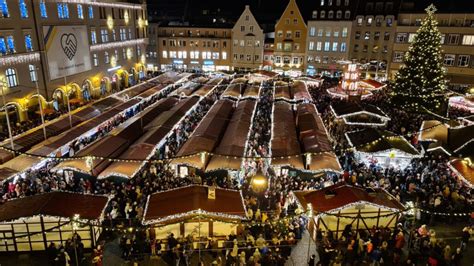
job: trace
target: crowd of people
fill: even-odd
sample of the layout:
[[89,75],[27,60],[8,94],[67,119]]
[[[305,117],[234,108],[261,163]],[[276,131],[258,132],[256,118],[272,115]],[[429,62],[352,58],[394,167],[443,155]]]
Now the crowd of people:
[[[320,88],[310,88],[315,103],[325,122],[344,171],[342,175],[330,174],[320,178],[309,178],[302,175],[276,177],[272,171],[265,172],[269,181],[268,188],[260,194],[253,190],[249,178],[244,177],[242,181],[212,174],[192,174],[183,178],[176,178],[175,172],[165,160],[177,153],[224,90],[226,86],[218,86],[199,102],[198,106],[183,119],[153,158],[164,162],[147,162],[135,178],[120,182],[72,176],[50,170],[57,162],[51,161],[44,167],[26,174],[26,178],[3,184],[1,194],[3,202],[12,198],[27,196],[57,190],[63,190],[85,193],[110,195],[112,199],[106,209],[105,226],[138,226],[143,216],[147,196],[158,191],[163,191],[192,184],[202,184],[242,190],[250,221],[226,237],[221,248],[217,239],[176,238],[172,235],[167,239],[156,239],[151,232],[141,231],[123,236],[121,243],[124,259],[139,258],[144,254],[161,255],[164,260],[179,265],[188,265],[191,257],[196,257],[196,252],[203,251],[215,265],[283,265],[291,252],[291,248],[301,237],[307,221],[301,216],[296,215],[287,204],[289,191],[316,189],[340,182],[367,187],[384,188],[403,203],[413,202],[414,206],[425,211],[415,214],[419,220],[429,226],[445,217],[445,221],[465,220],[466,217],[436,216],[434,212],[453,213],[470,213],[473,209],[473,199],[472,190],[457,179],[447,165],[447,156],[429,155],[413,160],[407,169],[383,168],[374,165],[368,166],[358,162],[351,151],[346,150],[349,146],[343,134],[350,128],[333,122],[330,115],[330,104],[336,102],[325,93],[325,88],[332,84],[325,84]],[[422,261],[437,265],[458,265],[464,251],[439,240],[435,242],[436,232],[425,229],[412,230],[403,224],[393,229],[381,228],[365,231],[355,231],[347,227],[339,238],[330,232],[318,232],[320,265],[352,265],[366,262],[375,265],[391,262],[397,265],[412,265]],[[273,98],[273,89],[270,82],[263,82],[247,145],[246,156],[264,157],[269,155]],[[405,136],[417,147],[418,143],[412,138],[427,115],[414,114],[393,108],[385,107],[386,96],[377,94],[370,102],[379,107],[392,118],[386,129]],[[121,117],[92,136],[71,144],[69,156],[72,156],[96,139],[102,137],[119,124],[158,100],[154,98]],[[51,247],[51,259],[59,260],[72,255],[68,250],[80,247],[81,242],[73,239],[69,244],[59,248]],[[254,170],[258,168],[266,169],[264,159],[259,165],[253,160],[246,160],[244,167]],[[100,258],[102,252],[96,249],[94,257]]]

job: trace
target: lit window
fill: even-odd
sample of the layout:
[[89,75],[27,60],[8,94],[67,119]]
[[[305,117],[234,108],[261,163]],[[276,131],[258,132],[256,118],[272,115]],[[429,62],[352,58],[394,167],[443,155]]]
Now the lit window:
[[311,27],[310,30],[310,36],[315,36],[316,32],[316,31],[315,27]]
[[329,51],[330,49],[330,42],[325,42],[324,51]]
[[26,51],[30,52],[33,51],[33,48],[31,36],[30,34],[26,34],[25,37],[25,45]]
[[18,80],[16,70],[12,68],[8,68],[5,73],[6,78],[7,82],[7,86],[10,88],[18,86]]
[[42,18],[47,18],[48,16],[47,17],[47,12],[46,5],[44,0],[41,0],[39,5],[40,7],[40,13]]
[[322,49],[322,42],[317,42],[316,50],[319,51],[323,50]]
[[314,50],[314,42],[309,42],[309,49],[310,51]]
[[341,36],[343,37],[347,37],[348,32],[348,28],[347,27],[343,27]]
[[93,62],[94,66],[96,66],[97,68],[99,61],[98,63],[99,59],[98,61],[98,55],[94,53],[93,56]]
[[324,6],[325,0],[321,0],[320,3],[321,6]]
[[1,14],[3,18],[7,18],[10,17],[9,14],[8,6],[6,0],[0,0],[0,8]]
[[69,13],[68,4],[66,3],[57,3],[58,14],[58,18],[63,19],[68,19],[69,17]]
[[405,53],[401,51],[395,51],[394,53],[393,62],[403,62],[404,55]]
[[95,28],[91,29],[91,43],[94,44],[92,45],[97,44],[97,40]]
[[15,47],[14,40],[13,36],[7,36],[7,43],[8,49],[8,53],[15,53],[16,51]]
[[110,61],[110,60],[108,52],[105,52],[104,55],[104,61],[107,65]]
[[132,30],[130,27],[128,30],[128,37],[131,41],[132,37]]
[[27,6],[25,0],[20,0],[19,2],[20,14],[21,18],[28,18],[28,11]]
[[340,10],[339,9],[336,13],[336,17],[337,19],[341,19],[342,17],[342,11]]
[[29,68],[30,78],[32,82],[36,82],[37,80],[37,74],[36,69],[34,65],[29,65]]
[[474,45],[474,35],[465,35],[463,36],[462,45]]
[[78,4],[77,7],[78,18],[80,19],[84,19],[83,8],[81,4]]
[[127,58],[127,53],[125,48],[123,48],[122,51],[122,58],[125,59]]
[[338,42],[333,42],[332,49],[332,51],[337,52],[338,50]]
[[346,43],[344,42],[342,42],[340,47],[340,51],[343,52],[345,52],[347,48],[346,45]]
[[455,55],[453,54],[445,54],[444,59],[444,65],[449,66],[454,66],[455,60]]
[[227,53],[226,52],[222,52],[222,60],[226,60],[227,58]]
[[116,41],[116,33],[115,29],[116,28],[112,29],[112,40],[115,41]]
[[92,6],[88,6],[88,15],[89,19],[93,19],[94,17],[93,7]]
[[370,18],[367,18],[367,23],[366,24],[367,26],[371,26],[372,22],[373,22],[373,18],[372,17],[368,17]]
[[0,37],[0,51],[1,55],[6,55],[7,53],[7,46],[5,40],[5,38],[4,37]]
[[104,43],[108,42],[108,33],[107,29],[101,29],[101,39],[102,43]]

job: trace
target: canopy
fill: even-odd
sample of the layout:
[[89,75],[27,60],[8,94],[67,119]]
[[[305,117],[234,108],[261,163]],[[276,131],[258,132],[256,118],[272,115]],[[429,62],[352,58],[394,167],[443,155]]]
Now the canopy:
[[221,78],[214,78],[208,82],[193,94],[193,95],[204,96],[212,90],[216,85],[220,84],[223,79]]
[[271,146],[272,156],[272,165],[288,166],[299,169],[304,169],[303,161],[300,155],[301,154],[300,145],[298,141],[295,125],[295,120],[293,111],[290,104],[286,102],[276,102],[274,105],[273,122]]
[[342,101],[331,105],[332,112],[336,118],[343,119],[346,124],[350,125],[373,126],[385,126],[390,119],[384,112],[377,107],[369,104],[364,104],[350,101],[346,102]]
[[208,165],[206,171],[211,171],[221,169],[237,170],[240,169],[242,158],[241,158],[244,154],[251,123],[252,121],[252,115],[255,109],[256,103],[256,99],[247,99],[239,102],[228,125],[223,138],[220,142],[219,146],[215,149],[215,153],[221,155],[225,155],[228,157],[222,156],[213,156]]
[[183,157],[181,158],[172,159],[172,164],[186,164],[197,168],[202,169],[206,166],[206,160],[202,160],[200,153],[203,152],[212,152],[218,144],[220,139],[223,135],[233,111],[234,101],[227,99],[221,99],[214,104],[206,115],[199,124],[193,133],[181,148],[177,154],[177,157]]
[[312,99],[311,95],[310,95],[305,82],[297,80],[291,85],[291,89],[294,101],[312,101]]
[[353,131],[346,133],[346,137],[351,145],[356,151],[370,153],[375,153],[383,151],[396,150],[400,151],[407,155],[411,157],[416,157],[420,156],[419,152],[403,137],[388,131],[382,131],[371,128],[367,128],[359,131]]
[[243,93],[246,89],[248,80],[244,78],[236,78],[238,79],[234,79],[231,83],[226,89],[222,95],[222,97],[228,97],[235,98],[239,98]]
[[246,89],[243,96],[245,98],[258,98],[260,90],[260,84],[256,83],[255,84],[249,85]]
[[405,208],[398,200],[383,189],[368,189],[357,186],[351,186],[343,183],[339,183],[319,190],[305,191],[297,191],[293,192],[299,204],[306,213],[309,204],[311,204],[313,210],[316,214],[324,212],[332,212],[336,210],[340,210],[349,206],[347,205],[354,204],[363,203],[375,205],[385,209],[389,209],[395,212],[406,210]]
[[219,188],[215,187],[215,198],[210,197],[209,190],[213,188],[207,186],[194,185],[155,193],[149,196],[144,213],[143,224],[147,225],[154,224],[166,224],[175,223],[188,220],[200,216],[218,220],[239,222],[246,219],[246,209],[243,202],[242,191]]
[[275,83],[275,96],[274,94],[275,99],[279,99],[292,100],[292,98],[289,85],[287,82],[279,81]]
[[107,205],[109,199],[105,196],[92,195],[58,191],[57,191],[37,195],[20,198],[8,201],[1,205],[0,206],[0,222],[9,222],[20,219],[39,215],[66,218],[71,218],[78,214],[81,219],[99,222],[102,218],[104,210]]
[[474,186],[474,156],[470,156],[463,159],[455,159],[449,162],[449,167],[455,172],[458,177],[470,187],[473,188]]

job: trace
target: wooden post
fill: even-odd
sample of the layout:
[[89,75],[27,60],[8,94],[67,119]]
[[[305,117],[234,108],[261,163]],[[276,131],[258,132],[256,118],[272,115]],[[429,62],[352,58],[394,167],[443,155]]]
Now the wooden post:
[[42,233],[43,239],[45,250],[47,250],[47,246],[48,248],[46,233],[44,223],[43,216],[40,216],[40,221]]
[[340,217],[341,211],[339,210],[337,218],[336,233],[336,238],[334,239],[340,239],[338,238],[339,232]]
[[376,225],[377,229],[379,226],[379,222],[380,218],[381,210],[382,209],[378,208],[378,213]]

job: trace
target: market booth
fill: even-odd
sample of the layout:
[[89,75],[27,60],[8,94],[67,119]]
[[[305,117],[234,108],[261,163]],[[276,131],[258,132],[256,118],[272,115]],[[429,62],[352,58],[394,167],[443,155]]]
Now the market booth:
[[472,153],[471,156],[463,158],[459,158],[451,160],[448,165],[453,172],[457,175],[457,177],[461,180],[471,188],[474,188],[474,156]]
[[241,191],[198,185],[189,186],[156,193],[149,196],[145,209],[143,221],[144,225],[154,228],[156,232],[157,239],[166,239],[169,234],[173,233],[175,237],[191,235],[195,237],[223,237],[228,235],[232,232],[236,233],[237,224],[246,219],[246,210]]
[[350,224],[353,230],[369,230],[374,227],[385,227],[392,228],[396,226],[398,219],[405,208],[398,200],[383,189],[367,189],[363,187],[351,186],[343,183],[339,183],[319,190],[305,191],[293,191],[292,195],[301,209],[310,217],[308,229],[313,239],[316,239],[316,233],[319,228],[324,232],[330,231],[333,232],[336,239],[340,238],[345,227]]
[[376,165],[384,168],[391,167],[404,169],[409,165],[412,159],[421,157],[420,153],[402,136],[399,136],[391,132],[378,130],[371,128],[367,128],[362,130],[347,132],[346,137],[355,153],[355,158],[360,162],[370,165]]
[[375,106],[368,104],[363,104],[356,102],[338,102],[340,103],[335,103],[330,106],[333,114],[337,121],[341,120],[344,124],[352,126],[382,127],[386,126],[387,122],[391,120],[381,109]]
[[65,244],[67,240],[71,238],[74,232],[77,232],[81,238],[85,248],[91,248],[95,246],[102,230],[100,226],[103,216],[104,210],[108,203],[109,197],[57,191],[48,193],[16,199],[12,200],[0,205],[0,252],[19,252],[42,251],[46,249],[50,242],[54,242],[57,246],[60,244]]

